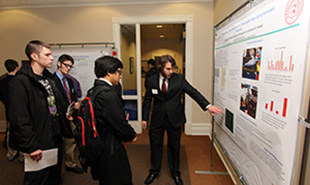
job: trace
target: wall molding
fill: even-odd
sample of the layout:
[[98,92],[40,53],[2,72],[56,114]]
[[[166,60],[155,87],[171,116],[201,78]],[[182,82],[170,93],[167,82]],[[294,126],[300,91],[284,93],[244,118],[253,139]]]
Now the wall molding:
[[6,124],[6,120],[0,120],[0,132],[5,132],[6,130],[7,125]]
[[205,136],[209,136],[209,137],[211,136],[212,128],[212,124],[210,123],[186,123],[185,126],[185,134],[188,135]]

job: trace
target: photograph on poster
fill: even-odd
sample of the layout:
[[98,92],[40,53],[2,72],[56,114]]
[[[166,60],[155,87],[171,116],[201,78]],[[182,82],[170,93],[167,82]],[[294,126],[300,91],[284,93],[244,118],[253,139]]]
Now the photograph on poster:
[[242,73],[242,77],[245,78],[256,80],[259,80],[259,76],[261,59],[262,51],[262,47],[257,47],[255,48],[250,48],[243,51],[243,62]]
[[241,86],[243,93],[241,94],[240,101],[240,110],[251,116],[251,117],[255,119],[256,118],[257,100],[258,95],[258,91],[257,87],[249,85],[249,84],[242,83]]

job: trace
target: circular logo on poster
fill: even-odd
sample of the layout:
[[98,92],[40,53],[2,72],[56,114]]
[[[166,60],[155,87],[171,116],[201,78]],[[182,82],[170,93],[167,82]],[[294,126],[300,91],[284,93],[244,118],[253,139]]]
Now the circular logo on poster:
[[299,17],[302,11],[304,4],[304,0],[289,0],[286,6],[285,13],[285,19],[286,23],[290,25],[294,23]]

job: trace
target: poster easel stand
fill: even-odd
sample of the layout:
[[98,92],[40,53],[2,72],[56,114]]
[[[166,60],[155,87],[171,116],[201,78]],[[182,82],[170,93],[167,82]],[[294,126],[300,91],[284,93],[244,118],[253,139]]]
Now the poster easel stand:
[[215,134],[214,129],[214,117],[212,120],[212,126],[211,141],[211,160],[210,171],[200,171],[196,170],[195,173],[196,174],[207,174],[222,175],[229,175],[229,173],[227,172],[215,172],[214,169],[214,141],[215,137],[214,139]]

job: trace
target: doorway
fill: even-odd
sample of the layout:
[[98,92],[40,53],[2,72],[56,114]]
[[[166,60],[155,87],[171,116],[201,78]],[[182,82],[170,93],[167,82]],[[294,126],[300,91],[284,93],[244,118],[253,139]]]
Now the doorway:
[[162,55],[169,54],[175,59],[176,63],[175,71],[173,72],[179,73],[184,75],[185,63],[185,24],[149,24],[145,25],[141,25],[141,73],[142,101],[145,93],[145,74],[149,69],[148,64],[148,60],[153,59],[156,61],[155,67],[158,68],[158,63]]
[[[142,133],[141,120],[142,122],[142,101],[144,93],[143,68],[146,72],[145,63],[149,58],[155,58],[164,54],[170,54],[179,62],[177,65],[176,72],[184,74],[190,82],[192,79],[192,69],[191,65],[192,61],[193,22],[193,18],[190,14],[183,16],[171,16],[145,17],[113,18],[113,36],[117,50],[118,48],[118,56],[122,61],[124,65],[124,70],[122,82],[123,86],[123,98],[125,101],[125,105],[134,116],[128,121],[138,133]],[[150,46],[155,39],[146,38],[150,28],[159,24],[163,26],[174,27],[182,33],[178,34],[174,33],[173,35],[179,44],[180,49],[177,50],[169,48],[164,51],[159,50],[165,43],[168,39],[163,38],[155,42],[161,42],[157,49]],[[187,121],[191,123],[191,107],[192,102],[185,97],[186,104],[185,105],[185,112],[187,116]],[[148,45],[148,47],[144,47],[144,45]],[[186,126],[185,128],[185,134],[186,132]]]

